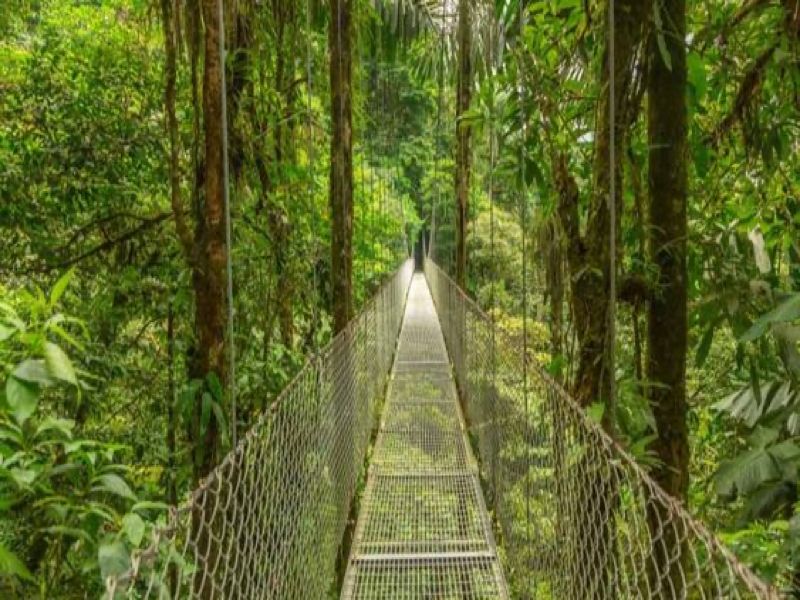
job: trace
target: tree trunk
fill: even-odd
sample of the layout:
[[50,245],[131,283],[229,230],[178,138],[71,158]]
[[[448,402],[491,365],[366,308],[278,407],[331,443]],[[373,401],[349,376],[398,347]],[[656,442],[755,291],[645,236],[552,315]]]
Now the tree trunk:
[[[197,169],[196,177],[202,178],[202,196],[196,221],[194,259],[192,278],[195,303],[195,328],[197,349],[191,367],[192,378],[205,380],[212,375],[217,377],[223,389],[227,374],[225,366],[226,257],[223,160],[223,108],[222,104],[223,74],[220,52],[223,23],[220,18],[218,0],[202,0],[202,15],[205,31],[203,86],[204,169]],[[192,509],[192,534],[199,555],[205,558],[195,573],[192,585],[194,597],[211,598],[215,595],[214,571],[219,550],[213,534],[217,513],[212,509],[213,495],[206,494]],[[210,472],[217,460],[219,451],[219,426],[212,410],[205,425],[201,426],[203,393],[196,396],[192,431],[194,448],[194,478],[197,483]],[[197,181],[199,192],[201,182]]]
[[[557,179],[561,196],[559,210],[561,221],[567,237],[567,254],[570,273],[573,281],[571,302],[579,345],[579,362],[573,389],[576,398],[583,407],[598,401],[608,402],[611,374],[607,368],[608,346],[606,332],[609,302],[610,239],[608,198],[610,191],[610,164],[611,124],[609,118],[609,51],[605,44],[599,81],[602,92],[597,112],[592,187],[585,236],[580,233],[577,189],[572,194],[570,189],[575,187],[563,158],[557,168]],[[619,224],[622,205],[622,174],[621,161],[628,125],[636,107],[633,101],[638,96],[633,92],[636,52],[642,42],[647,5],[639,0],[617,0],[615,34],[615,147],[617,160],[613,167],[617,184],[613,207]],[[606,419],[613,418],[607,410]]]
[[174,7],[174,0],[161,0],[162,19],[165,47],[165,112],[166,124],[169,137],[169,174],[171,205],[177,234],[185,256],[191,264],[193,242],[191,234],[186,222],[183,203],[181,198],[180,165],[180,145],[176,112],[177,49],[176,14]]
[[467,240],[471,159],[471,126],[462,120],[471,103],[472,81],[472,44],[471,1],[465,0],[459,3],[458,28],[458,60],[456,110],[456,164],[455,187],[457,206],[456,231],[456,282],[462,289],[466,289],[467,277]]
[[[293,125],[292,115],[296,97],[294,82],[293,59],[295,55],[295,33],[296,10],[293,3],[287,3],[282,0],[273,0],[273,18],[275,23],[276,37],[275,89],[280,99],[279,112],[273,131],[275,164],[279,169],[286,160],[292,161]],[[293,306],[294,302],[294,280],[289,247],[291,236],[291,226],[287,210],[280,203],[273,203],[269,212],[269,226],[273,242],[277,282],[280,293],[277,301],[278,319],[283,345],[289,348],[293,347],[295,334]]]
[[[220,61],[220,33],[222,25],[219,18],[217,0],[203,0],[203,16],[205,27],[205,49],[203,83],[203,116],[205,147],[204,178],[202,211],[197,223],[195,237],[197,264],[192,276],[195,295],[195,325],[198,348],[192,376],[202,378],[214,373],[223,384],[226,376],[225,361],[226,256],[222,140],[222,65]],[[202,438],[196,440],[195,473],[197,480],[206,475],[214,464],[217,451],[218,426],[212,413]],[[203,410],[198,396],[197,415]]]
[[332,230],[331,256],[332,260],[331,273],[332,282],[334,333],[342,332],[353,315],[352,280],[353,187],[351,79],[351,18],[352,0],[331,0],[331,23],[329,31],[330,65],[330,78],[332,105],[332,117],[331,166],[329,196]]
[[[686,417],[687,291],[686,244],[687,226],[687,163],[686,53],[684,43],[686,24],[686,0],[662,0],[657,7],[667,30],[662,33],[671,64],[667,64],[661,52],[656,31],[649,39],[650,67],[648,78],[649,215],[650,257],[658,272],[658,287],[652,295],[648,309],[648,353],[646,363],[646,379],[654,384],[649,387],[649,396],[658,432],[653,448],[662,464],[654,470],[654,477],[667,493],[681,499],[685,498],[689,480],[688,468],[689,454]],[[663,531],[663,541],[654,545],[655,562],[662,585],[671,586],[680,594],[682,560],[675,560],[682,532],[669,527],[658,528],[668,516],[660,506],[651,506],[649,519],[653,535]]]

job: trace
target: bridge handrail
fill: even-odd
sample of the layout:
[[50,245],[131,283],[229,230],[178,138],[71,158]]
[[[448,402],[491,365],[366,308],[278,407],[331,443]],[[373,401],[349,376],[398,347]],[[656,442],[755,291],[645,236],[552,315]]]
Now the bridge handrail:
[[413,260],[406,260],[341,333],[307,362],[236,445],[179,507],[171,507],[166,523],[156,528],[147,547],[132,554],[131,567],[124,575],[106,578],[107,598],[222,598],[324,598],[336,582],[336,563],[372,431],[376,425],[378,401],[387,382],[414,267]]
[[[533,584],[541,596],[544,588],[555,598],[626,597],[661,598],[780,598],[779,592],[753,573],[676,499],[667,494],[633,456],[581,407],[531,353],[524,357],[521,343],[502,328],[435,263],[426,259],[425,270],[454,367],[470,431],[474,434],[481,459],[483,479],[496,517],[513,593],[523,598]],[[525,581],[514,581],[523,572]]]

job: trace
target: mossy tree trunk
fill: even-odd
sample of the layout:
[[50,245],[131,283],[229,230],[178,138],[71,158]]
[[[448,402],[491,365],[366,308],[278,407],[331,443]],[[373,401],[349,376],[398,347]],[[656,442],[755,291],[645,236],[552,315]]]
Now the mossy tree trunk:
[[334,331],[338,333],[344,329],[353,315],[352,279],[353,189],[352,106],[352,77],[351,32],[352,0],[331,0],[331,21],[329,31],[330,65],[331,113],[333,128],[331,144],[331,165],[329,195],[332,231],[331,256],[331,285],[333,300]]
[[[650,259],[657,272],[657,287],[651,292],[648,310],[648,350],[646,362],[646,380],[652,383],[648,388],[649,401],[654,413],[657,432],[652,448],[661,463],[654,471],[655,479],[667,493],[679,499],[685,499],[689,481],[689,458],[686,389],[687,321],[687,276],[686,253],[687,218],[687,159],[686,52],[684,43],[686,28],[686,0],[661,0],[657,5],[665,31],[654,31],[649,38],[650,67],[648,77],[649,217],[648,227]],[[654,545],[656,569],[666,589],[675,589],[678,596],[682,587],[681,560],[675,560],[676,554],[681,553],[681,531],[659,525],[670,517],[664,509],[651,503],[649,517],[652,535],[663,535],[663,542]]]

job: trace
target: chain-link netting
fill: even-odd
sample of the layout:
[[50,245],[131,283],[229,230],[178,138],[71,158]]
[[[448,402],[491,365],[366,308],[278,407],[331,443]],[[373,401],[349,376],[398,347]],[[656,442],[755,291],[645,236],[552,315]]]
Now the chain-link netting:
[[304,367],[238,445],[202,483],[185,504],[173,511],[166,526],[157,530],[149,548],[134,557],[132,570],[124,577],[107,581],[108,597],[151,598],[321,599],[331,593],[336,581],[336,563],[371,434],[376,426],[376,411],[389,374],[414,264],[409,259],[342,333]]
[[666,494],[623,448],[607,435],[531,357],[524,365],[522,344],[500,331],[436,264],[428,261],[425,268],[461,393],[466,420],[480,456],[482,480],[497,521],[504,569],[512,597],[565,599],[608,598],[777,598],[779,594],[742,565],[704,526],[690,516],[683,505]]

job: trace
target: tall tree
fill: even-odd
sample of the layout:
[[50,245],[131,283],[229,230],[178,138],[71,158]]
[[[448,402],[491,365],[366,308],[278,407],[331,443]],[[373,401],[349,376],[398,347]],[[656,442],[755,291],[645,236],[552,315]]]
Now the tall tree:
[[351,34],[352,0],[331,0],[331,24],[329,30],[331,109],[333,129],[331,143],[331,165],[329,191],[332,233],[331,240],[331,285],[333,300],[334,331],[338,333],[345,328],[353,314],[352,270],[353,198],[352,97],[351,93],[352,75]]
[[[280,168],[286,168],[285,163],[292,164],[293,158],[295,120],[293,114],[297,97],[297,89],[294,79],[294,57],[297,51],[296,39],[298,10],[294,3],[281,0],[273,0],[272,12],[274,25],[276,54],[275,59],[275,87],[279,100],[279,113],[273,128],[274,162]],[[287,348],[292,348],[295,328],[293,306],[295,287],[290,254],[291,228],[286,209],[274,193],[274,200],[269,207],[268,224],[274,248],[275,265],[279,288],[281,292],[277,308],[282,341]]]
[[[657,287],[651,295],[648,310],[648,351],[646,363],[646,380],[653,383],[648,389],[657,429],[653,449],[661,463],[654,471],[655,478],[665,491],[680,499],[685,498],[689,481],[689,452],[686,416],[687,292],[686,240],[687,230],[687,114],[686,97],[687,73],[685,44],[686,22],[686,0],[662,0],[654,5],[662,13],[656,21],[664,24],[666,31],[653,31],[649,40],[650,65],[647,84],[648,98],[649,194],[649,249],[651,260],[657,271]],[[681,532],[664,528],[664,544],[657,544],[655,550],[659,576],[669,578],[673,586],[680,585],[681,563],[673,559]],[[651,506],[651,527],[657,528],[667,517]]]
[[458,18],[458,58],[456,104],[456,162],[455,187],[457,207],[456,232],[456,281],[461,288],[466,288],[467,259],[467,239],[471,158],[471,127],[464,117],[470,107],[473,75],[472,60],[472,0],[459,0]]
[[[611,164],[610,157],[612,125],[610,115],[609,45],[605,42],[598,81],[601,92],[597,110],[592,182],[585,231],[581,231],[579,204],[580,196],[575,180],[568,171],[567,159],[563,156],[556,161],[555,172],[559,196],[559,217],[564,230],[568,266],[572,283],[570,302],[579,346],[578,366],[573,387],[573,395],[584,407],[596,401],[609,401],[612,372],[608,367],[609,342],[607,332],[610,297],[610,249],[611,245],[609,200],[612,169],[617,183],[615,196],[611,204],[618,224],[622,208],[622,162],[625,140],[640,99],[636,89],[638,50],[643,43],[648,3],[637,0],[617,0],[615,24],[614,98],[615,164]],[[611,30],[607,18],[604,23],[605,31]],[[612,419],[611,411],[606,411],[606,419]]]
[[[226,379],[225,363],[226,261],[222,148],[222,67],[220,59],[221,27],[218,0],[202,0],[202,5],[190,2],[186,8],[189,33],[193,86],[196,68],[201,22],[205,25],[203,100],[202,108],[204,131],[200,132],[200,119],[196,119],[193,144],[199,147],[201,135],[205,142],[204,160],[200,158],[199,148],[193,151],[195,177],[193,198],[194,232],[190,227],[181,192],[180,173],[180,143],[176,113],[177,33],[178,12],[174,0],[161,0],[161,9],[165,47],[165,116],[169,140],[169,162],[171,207],[179,241],[191,270],[195,304],[195,342],[189,366],[192,378],[204,380],[211,374],[221,382]],[[195,481],[199,480],[211,470],[216,459],[219,431],[213,413],[208,423],[201,427],[202,397],[199,393],[192,428],[194,451],[193,469]],[[195,102],[195,114],[201,112]]]
[[[192,370],[195,377],[206,378],[213,373],[221,383],[226,379],[225,357],[226,293],[226,254],[223,161],[223,116],[222,95],[223,77],[220,50],[223,24],[220,19],[218,0],[202,0],[202,14],[205,31],[203,87],[204,167],[200,175],[203,179],[202,209],[196,221],[195,238],[195,263],[192,277],[195,296],[195,326],[197,338],[197,352]],[[214,464],[218,442],[218,425],[212,414],[206,427],[196,428],[198,433],[203,430],[202,436],[196,440],[196,477],[203,477]],[[195,414],[200,415],[202,410],[199,404]]]

